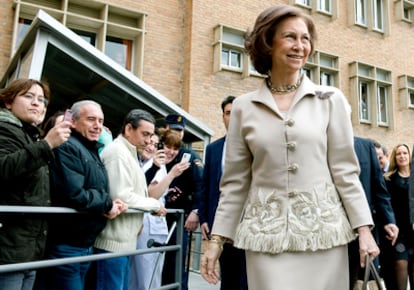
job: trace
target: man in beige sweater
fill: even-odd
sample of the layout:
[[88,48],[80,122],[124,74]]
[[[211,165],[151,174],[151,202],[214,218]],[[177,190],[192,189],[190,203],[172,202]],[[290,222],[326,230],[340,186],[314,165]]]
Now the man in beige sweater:
[[[122,133],[102,151],[101,157],[108,174],[110,194],[111,198],[119,198],[128,205],[128,208],[133,208],[152,212],[157,215],[165,215],[166,211],[159,201],[153,198],[148,197],[147,187],[145,175],[139,164],[139,153],[150,143],[150,137],[154,134],[155,120],[151,114],[142,110],[135,109],[129,112],[125,118],[122,128]],[[136,242],[136,237],[142,226],[143,213],[135,213],[131,214],[124,214],[109,222],[105,228],[97,238],[95,244],[95,253],[116,252],[135,250]],[[122,290],[128,289],[129,273],[129,256],[123,256],[123,257],[101,260],[96,263],[96,272],[95,289]]]

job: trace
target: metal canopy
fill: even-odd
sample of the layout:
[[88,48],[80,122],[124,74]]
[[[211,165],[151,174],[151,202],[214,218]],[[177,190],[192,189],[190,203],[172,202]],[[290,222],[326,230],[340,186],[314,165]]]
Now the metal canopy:
[[91,99],[96,101],[102,106],[105,116],[105,125],[110,128],[115,136],[119,131],[124,117],[131,109],[140,108],[151,112],[159,122],[160,126],[164,117],[170,113],[177,113],[183,115],[187,120],[184,141],[188,143],[199,141],[204,141],[204,147],[208,144],[213,133],[211,129],[165,97],[97,49],[85,41],[79,36],[42,10],[39,11],[26,35],[13,57],[0,83],[3,87],[10,81],[18,77],[27,77],[47,80],[51,88],[52,97],[48,110],[49,114],[70,106],[73,102],[83,99]]

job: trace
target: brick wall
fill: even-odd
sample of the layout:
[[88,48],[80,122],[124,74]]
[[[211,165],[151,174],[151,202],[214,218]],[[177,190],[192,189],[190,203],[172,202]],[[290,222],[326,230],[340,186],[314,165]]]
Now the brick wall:
[[[244,77],[239,73],[223,71],[213,72],[213,29],[218,23],[244,30],[252,27],[257,16],[264,8],[280,3],[294,3],[294,1],[246,0],[233,1],[225,0],[202,0],[197,1],[175,0],[152,1],[116,0],[107,0],[116,5],[126,7],[146,13],[145,53],[144,58],[143,80],[177,104],[202,121],[216,133],[213,140],[224,134],[220,105],[222,99],[228,95],[239,95],[255,89],[262,80],[256,77]],[[391,71],[392,75],[395,120],[393,128],[375,127],[368,125],[354,124],[355,134],[376,139],[391,147],[400,142],[414,144],[413,128],[413,109],[400,109],[397,80],[398,76],[406,74],[414,77],[414,60],[411,56],[414,49],[414,40],[413,25],[395,19],[395,1],[388,1],[390,16],[390,35],[382,35],[348,23],[348,1],[338,1],[339,18],[333,19],[319,13],[311,13],[315,21],[319,38],[316,44],[316,49],[340,57],[340,88],[348,98],[350,91],[348,63],[355,61],[365,63]],[[0,0],[0,34],[2,41],[0,45],[0,74],[4,71],[10,57],[11,35],[13,24],[13,0]]]

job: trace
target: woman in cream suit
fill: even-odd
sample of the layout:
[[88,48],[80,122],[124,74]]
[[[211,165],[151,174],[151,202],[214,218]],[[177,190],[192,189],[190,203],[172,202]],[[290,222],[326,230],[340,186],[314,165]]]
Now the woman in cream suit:
[[225,169],[221,183],[221,194],[207,251],[201,260],[201,273],[209,283],[217,283],[219,275],[214,269],[224,242],[232,242],[235,246],[246,250],[246,258],[249,289],[272,290],[276,289],[303,290],[349,290],[348,273],[347,244],[359,234],[359,242],[362,264],[367,253],[373,258],[379,254],[379,250],[370,232],[373,222],[363,190],[358,178],[359,168],[353,146],[353,133],[347,108],[347,101],[341,91],[333,87],[316,85],[300,72],[313,51],[316,34],[312,19],[293,6],[279,5],[265,10],[258,17],[254,28],[246,37],[246,48],[257,71],[269,76],[257,90],[239,97],[234,100],[227,138]]

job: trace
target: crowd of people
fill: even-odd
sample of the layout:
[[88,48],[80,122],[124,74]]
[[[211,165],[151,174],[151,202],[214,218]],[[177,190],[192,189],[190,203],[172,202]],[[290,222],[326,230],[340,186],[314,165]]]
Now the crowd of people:
[[[185,117],[175,114],[167,115],[165,128],[155,128],[156,121],[148,111],[132,109],[125,117],[119,134],[113,140],[112,133],[104,125],[104,116],[101,106],[93,100],[84,100],[74,103],[69,110],[55,112],[42,126],[50,99],[50,89],[46,82],[23,78],[11,82],[0,94],[0,162],[2,186],[0,193],[0,205],[58,206],[72,208],[82,214],[59,214],[48,218],[44,215],[19,218],[2,215],[0,219],[0,264],[9,264],[47,259],[78,257],[94,254],[113,253],[147,248],[149,240],[162,244],[166,243],[166,237],[177,216],[166,217],[167,208],[184,209],[185,218],[183,241],[188,244],[190,233],[199,226],[198,205],[203,189],[203,164],[198,154],[183,147]],[[148,289],[174,282],[175,256],[167,254],[149,254],[134,257],[124,256],[88,262],[76,262],[43,269],[4,273],[0,273],[0,289],[73,289]],[[182,289],[188,289],[188,271],[183,271]],[[127,213],[128,208],[142,210],[142,213]],[[187,254],[183,248],[183,264]],[[182,160],[185,153],[190,157],[186,160]],[[176,243],[173,236],[169,243]]]
[[[208,283],[220,282],[223,290],[272,289],[324,289],[353,290],[357,280],[362,279],[367,255],[374,261],[388,289],[406,290],[408,282],[414,288],[414,177],[410,147],[406,144],[397,144],[390,153],[379,142],[353,135],[349,104],[341,91],[333,87],[314,84],[301,70],[315,49],[316,31],[312,19],[293,6],[276,4],[259,14],[253,29],[246,34],[245,46],[257,71],[267,77],[256,91],[238,97],[228,96],[220,103],[226,135],[207,146],[203,161],[197,153],[183,146],[186,118],[177,114],[166,115],[164,128],[156,128],[155,118],[147,111],[135,108],[126,114],[119,135],[114,136],[104,125],[104,114],[100,104],[91,100],[78,101],[67,111],[57,111],[42,126],[51,94],[47,83],[30,79],[16,79],[0,92],[0,205],[69,207],[83,213],[16,217],[0,215],[0,264],[6,264],[144,249],[153,244],[175,244],[177,215],[167,213],[167,209],[182,209],[184,213],[181,289],[188,290],[188,255],[193,232],[200,226],[202,236],[209,243],[201,261],[201,274]],[[66,290],[94,289],[145,290],[175,282],[176,252],[163,252],[65,264],[45,269],[0,273],[0,290]],[[144,212],[130,213],[127,209],[138,209]]]

